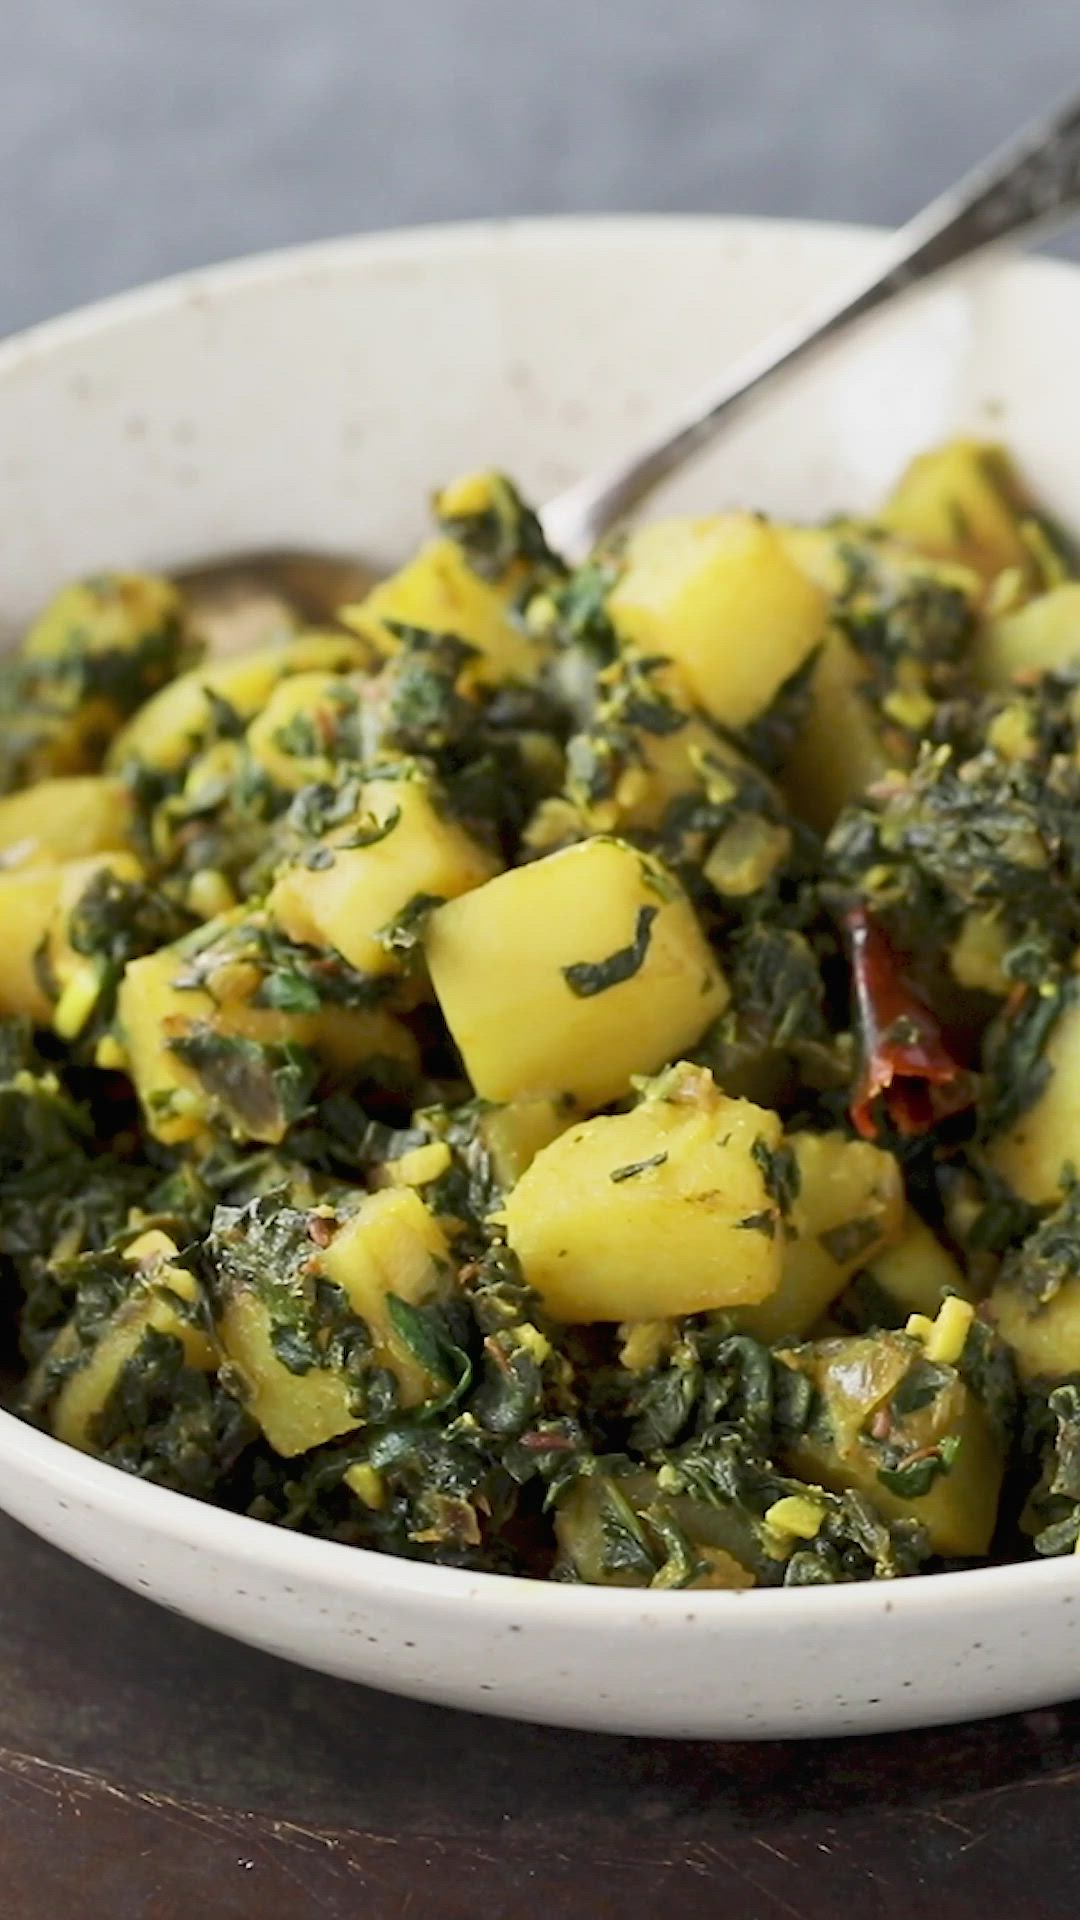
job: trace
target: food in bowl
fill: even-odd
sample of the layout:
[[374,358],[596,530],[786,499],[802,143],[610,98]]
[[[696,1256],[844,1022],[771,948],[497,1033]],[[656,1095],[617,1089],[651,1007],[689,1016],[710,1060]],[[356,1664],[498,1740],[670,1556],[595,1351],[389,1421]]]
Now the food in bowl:
[[61,591],[5,668],[0,695],[0,1242],[22,1362],[18,1407],[62,1440],[140,1476],[270,1522],[417,1559],[603,1585],[699,1588],[846,1582],[1074,1548],[1080,1531],[1080,1002],[1080,588],[1073,555],[1000,449],[958,440],[917,460],[875,519],[796,528],[742,512],[645,526],[567,569],[508,480],[473,475],[437,497],[438,536],[325,631],[287,627],[241,655],[200,657],[199,619],[168,580],[109,573]]

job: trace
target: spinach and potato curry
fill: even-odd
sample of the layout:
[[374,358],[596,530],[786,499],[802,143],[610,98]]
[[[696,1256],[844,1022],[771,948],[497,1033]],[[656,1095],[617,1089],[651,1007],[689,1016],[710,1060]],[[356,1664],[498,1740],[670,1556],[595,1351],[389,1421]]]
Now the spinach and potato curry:
[[720,1588],[859,1581],[996,1558],[1071,1553],[1080,1538],[1080,562],[1000,448],[960,440],[918,458],[874,519],[792,527],[746,512],[647,525],[568,569],[506,478],[472,475],[436,498],[436,535],[410,563],[318,632],[283,618],[253,650],[215,653],[170,581],[117,572],[63,590],[0,670],[0,1241],[18,1409],[62,1440],[153,1482],[295,1530],[441,1564],[621,1586]]

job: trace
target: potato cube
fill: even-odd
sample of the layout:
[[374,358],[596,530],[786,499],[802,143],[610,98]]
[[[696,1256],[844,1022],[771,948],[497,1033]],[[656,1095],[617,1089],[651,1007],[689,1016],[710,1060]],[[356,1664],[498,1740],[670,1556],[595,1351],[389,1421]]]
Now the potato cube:
[[83,857],[127,846],[133,816],[132,795],[124,782],[111,777],[88,775],[48,779],[0,798],[0,845],[4,869]]
[[989,1140],[984,1157],[992,1172],[1004,1180],[1018,1197],[1037,1207],[1054,1205],[1062,1196],[1075,1168],[1080,1168],[1080,1003],[1070,982],[1060,1014],[1052,1028],[1043,1055],[1046,1074],[1041,1089],[1010,1125]]
[[401,1405],[415,1407],[438,1392],[440,1384],[410,1346],[394,1321],[387,1299],[392,1295],[410,1306],[420,1306],[446,1295],[454,1274],[449,1249],[441,1227],[413,1188],[387,1189],[367,1195],[327,1247],[322,1264],[329,1279],[342,1286],[354,1311],[366,1322],[378,1364],[389,1369],[397,1379]]
[[41,1026],[52,1023],[58,997],[79,968],[93,965],[73,952],[67,938],[71,913],[96,875],[103,870],[114,872],[120,879],[134,881],[142,878],[143,869],[135,856],[123,851],[0,872],[0,924],[5,932],[0,948],[0,1013],[22,1014]]
[[75,974],[94,967],[95,962],[76,952],[71,945],[71,923],[75,912],[87,891],[99,875],[108,874],[126,885],[133,886],[145,880],[145,870],[135,854],[122,849],[59,863],[59,885],[56,908],[49,930],[47,959],[50,975],[61,993]]
[[[136,1355],[148,1333],[164,1334],[181,1342],[186,1365],[202,1373],[215,1371],[221,1358],[217,1346],[200,1322],[201,1285],[193,1274],[177,1263],[178,1248],[165,1234],[153,1232],[142,1235],[127,1248],[125,1257],[139,1273],[132,1289],[108,1321],[99,1339],[64,1380],[49,1417],[53,1433],[67,1444],[93,1453],[95,1419],[104,1409],[126,1363]],[[62,1329],[56,1340],[68,1344],[67,1329]]]
[[[67,661],[74,657],[91,660],[111,655],[130,655],[147,675],[143,698],[156,682],[168,676],[175,653],[182,610],[181,594],[175,584],[163,577],[130,573],[108,573],[73,583],[62,589],[41,613],[25,637],[21,651],[25,658],[38,662]],[[138,698],[139,687],[131,689]]]
[[898,1332],[820,1341],[783,1356],[789,1365],[811,1378],[821,1397],[821,1416],[785,1450],[785,1462],[797,1476],[833,1491],[859,1491],[887,1519],[911,1518],[925,1526],[934,1552],[946,1555],[979,1555],[987,1553],[994,1529],[1003,1470],[1002,1451],[981,1405],[952,1366],[927,1363],[920,1342]]
[[648,1565],[628,1566],[616,1543],[625,1536],[628,1513],[645,1546],[654,1544],[656,1562],[664,1564],[664,1543],[650,1526],[650,1512],[667,1515],[674,1521],[694,1547],[702,1568],[685,1590],[712,1589],[745,1590],[756,1585],[753,1563],[761,1558],[752,1524],[735,1505],[723,1507],[685,1496],[666,1496],[655,1473],[639,1471],[616,1476],[599,1472],[579,1477],[558,1502],[555,1521],[559,1568],[570,1570],[582,1582],[617,1587],[644,1587],[652,1584]]
[[[322,1252],[314,1239],[299,1262],[279,1253],[267,1263],[266,1282],[251,1276],[251,1260],[242,1279],[224,1263],[220,1278],[222,1301],[219,1322],[222,1345],[240,1376],[245,1403],[276,1452],[291,1457],[355,1429],[365,1423],[363,1369],[348,1374],[328,1351],[331,1329],[317,1298],[316,1281],[321,1276],[341,1289],[350,1310],[364,1322],[370,1343],[365,1361],[395,1375],[401,1406],[416,1406],[450,1384],[434,1377],[400,1332],[388,1299],[393,1294],[407,1309],[421,1307],[445,1295],[453,1272],[443,1233],[416,1193],[406,1189],[365,1195],[354,1214],[339,1225],[324,1211],[320,1216],[328,1242]],[[282,1357],[281,1327],[302,1331],[302,1346],[321,1358]],[[248,1237],[256,1254],[258,1225],[248,1217],[233,1231]]]
[[782,784],[792,808],[820,832],[827,832],[839,813],[889,770],[890,759],[871,705],[865,697],[868,669],[843,634],[834,630],[828,633],[813,671],[810,708],[800,728],[785,765]]
[[339,673],[315,670],[293,674],[279,683],[247,729],[246,744],[254,762],[280,790],[295,793],[307,784],[331,780],[337,759],[351,757],[343,736],[356,712],[359,697],[354,680]]
[[989,1295],[989,1314],[1000,1337],[1012,1350],[1021,1379],[1026,1382],[1036,1377],[1060,1378],[1080,1371],[1080,1271],[1069,1275],[1058,1292],[1044,1302],[1025,1293],[1023,1289],[1000,1281]]
[[770,1190],[769,1163],[782,1135],[776,1114],[721,1094],[705,1070],[684,1065],[660,1077],[646,1098],[629,1113],[594,1119],[572,1128],[539,1153],[505,1202],[508,1241],[552,1317],[567,1322],[648,1320],[729,1307],[764,1299],[779,1282],[783,1244],[776,1198]]
[[112,742],[107,764],[116,770],[134,761],[164,772],[177,771],[193,755],[212,725],[215,700],[227,702],[241,722],[250,721],[263,708],[280,681],[292,674],[318,670],[342,673],[365,666],[370,658],[367,648],[349,636],[312,632],[248,653],[210,663],[180,675],[144,704]]
[[378,584],[362,602],[342,610],[341,618],[349,628],[372,642],[384,656],[396,652],[401,643],[388,622],[460,638],[479,652],[473,671],[479,684],[495,686],[507,681],[535,681],[544,660],[543,653],[510,618],[507,594],[472,570],[458,544],[446,538],[429,542],[400,571]]
[[435,789],[424,777],[374,778],[362,785],[354,818],[330,831],[316,856],[310,854],[281,873],[268,898],[270,918],[295,942],[337,949],[353,967],[366,974],[379,975],[398,970],[401,959],[378,937],[419,896],[448,900],[479,886],[499,870],[500,861],[443,812]]
[[895,1324],[902,1324],[912,1312],[934,1319],[947,1294],[956,1294],[967,1300],[975,1299],[975,1290],[955,1258],[910,1206],[905,1212],[900,1239],[860,1263],[868,1281],[884,1296],[895,1315]]
[[1008,925],[996,907],[985,910],[968,910],[948,951],[949,968],[954,979],[963,987],[1003,998],[1010,994],[1013,984],[1005,971],[1005,964],[1012,942]]
[[929,555],[955,560],[990,578],[1009,566],[1026,566],[1032,557],[1021,535],[1022,521],[1031,508],[1006,450],[993,444],[960,438],[915,457],[877,517],[883,526]]
[[690,1047],[728,1002],[729,992],[688,900],[666,868],[622,842],[595,837],[503,875],[433,913],[424,946],[436,994],[476,1092],[494,1102],[539,1095],[564,1096],[591,1111],[628,1093],[633,1075],[652,1072]]
[[1055,1380],[1080,1372],[1080,1262],[1077,1257],[1080,1229],[1080,1189],[1073,1187],[1059,1207],[1043,1219],[1022,1244],[1007,1254],[989,1298],[988,1313],[998,1333],[1012,1350],[1022,1381],[1040,1376]]
[[659,829],[674,801],[697,792],[715,800],[732,797],[749,785],[756,794],[769,788],[765,777],[692,703],[677,668],[665,660],[639,658],[628,650],[600,676],[598,703],[587,730],[570,738],[566,751],[562,792],[543,798],[526,830],[526,843],[535,854],[552,851],[568,841],[595,834],[618,834]]
[[1063,668],[1080,657],[1080,582],[1067,582],[1037,596],[1015,612],[986,621],[976,637],[971,660],[972,669],[979,684],[992,690],[1006,689],[1017,672],[1038,673]]
[[784,1239],[779,1285],[762,1304],[742,1311],[739,1325],[764,1342],[801,1337],[815,1324],[842,1291],[851,1275],[898,1237],[903,1217],[903,1180],[894,1156],[862,1141],[852,1141],[839,1131],[825,1134],[794,1134],[788,1142],[795,1159],[799,1187],[791,1209],[790,1236]]
[[315,1364],[302,1373],[285,1366],[274,1346],[274,1325],[266,1304],[254,1290],[238,1289],[226,1299],[217,1323],[220,1339],[246,1408],[276,1452],[289,1458],[351,1431],[360,1424],[353,1385],[342,1373]]
[[827,597],[790,557],[775,529],[752,514],[731,514],[708,519],[662,521],[633,532],[626,545],[624,569],[608,599],[608,611],[620,639],[649,653],[669,656],[679,664],[695,701],[719,721],[734,728],[745,727],[768,708],[783,684],[802,664],[823,635]]
[[490,1155],[496,1180],[504,1190],[509,1190],[528,1168],[541,1150],[565,1132],[575,1117],[573,1110],[566,1103],[547,1097],[516,1100],[507,1104],[488,1108],[479,1119],[478,1131]]
[[205,986],[178,986],[175,981],[189,969],[190,957],[182,946],[162,948],[127,965],[118,996],[117,1029],[149,1132],[162,1143],[174,1145],[203,1138],[214,1121],[223,1121],[232,1132],[244,1125],[248,1137],[274,1143],[285,1135],[288,1118],[269,1083],[245,1078],[216,1098],[213,1089],[174,1047],[200,1029],[225,1041],[233,1038],[269,1046],[290,1043],[310,1049],[328,1070],[346,1079],[361,1071],[366,1061],[398,1060],[405,1076],[417,1069],[417,1046],[408,1030],[388,1012],[324,1005],[314,1012],[290,1012],[253,1003],[261,980],[257,972],[246,980],[246,995],[218,1000]]
[[61,869],[55,864],[0,871],[0,924],[3,928],[3,939],[0,943],[0,1015],[21,1014],[42,1026],[51,1020],[53,1000],[45,988],[39,962],[59,897]]

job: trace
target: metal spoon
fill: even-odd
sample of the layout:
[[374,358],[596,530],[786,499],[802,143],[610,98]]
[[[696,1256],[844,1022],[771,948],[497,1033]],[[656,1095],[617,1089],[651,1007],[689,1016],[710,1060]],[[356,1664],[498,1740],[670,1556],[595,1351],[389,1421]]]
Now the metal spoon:
[[[560,493],[541,510],[542,527],[553,549],[577,562],[660,481],[704,448],[740,407],[779,376],[812,357],[858,320],[936,275],[1005,238],[1061,226],[1080,211],[1080,95],[1035,122],[926,207],[893,236],[877,269],[797,321],[774,333],[690,401],[679,414],[630,453]],[[332,620],[337,607],[364,594],[377,576],[353,559],[334,554],[267,551],[206,562],[177,574],[199,612],[218,610],[214,650],[251,643],[252,628],[276,606],[278,622],[290,612],[320,623]]]

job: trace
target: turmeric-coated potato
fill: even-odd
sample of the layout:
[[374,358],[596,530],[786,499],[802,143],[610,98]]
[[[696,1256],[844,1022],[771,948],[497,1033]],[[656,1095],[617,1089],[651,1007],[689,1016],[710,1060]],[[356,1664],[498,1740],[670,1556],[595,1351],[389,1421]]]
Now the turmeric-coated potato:
[[985,1148],[986,1164],[1019,1198],[1036,1207],[1056,1205],[1080,1167],[1080,1001],[1075,983],[1070,982],[1065,992],[1062,1008],[1043,1049],[1038,1074],[1032,1074],[1031,1094],[1014,1118],[1001,1130],[992,1134]]
[[957,1260],[919,1216],[909,1206],[905,1211],[900,1236],[877,1252],[871,1253],[860,1262],[860,1269],[892,1309],[896,1319],[889,1324],[903,1324],[911,1313],[917,1313],[933,1319],[947,1294],[954,1294],[969,1300],[974,1298],[974,1289]]
[[125,782],[110,776],[80,775],[47,779],[0,798],[0,852],[4,869],[79,858],[128,846],[133,818],[132,795]]
[[477,1094],[497,1102],[537,1094],[562,1095],[591,1111],[628,1093],[633,1075],[651,1073],[692,1045],[728,1002],[729,991],[683,889],[661,864],[618,840],[595,837],[502,875],[434,912],[428,925],[424,949],[438,1000]]
[[863,1494],[885,1518],[917,1520],[927,1531],[933,1552],[957,1556],[986,1554],[994,1530],[1003,1469],[1002,1450],[981,1403],[953,1366],[926,1360],[919,1342],[902,1332],[822,1340],[780,1356],[811,1380],[820,1396],[820,1411],[808,1428],[784,1448],[784,1463],[800,1477],[836,1492],[848,1489]]
[[972,669],[979,683],[990,690],[1006,689],[1017,673],[1033,674],[1064,668],[1080,658],[1080,582],[1064,582],[1037,596],[1016,611],[986,620],[972,651]]
[[240,723],[250,721],[263,707],[280,681],[293,674],[319,670],[344,673],[365,666],[370,658],[369,650],[351,636],[313,632],[228,659],[211,662],[182,674],[144,704],[111,744],[107,765],[118,770],[136,761],[164,774],[178,770],[192,757],[214,723],[216,703],[224,702]]
[[882,526],[928,555],[957,561],[990,578],[1007,567],[1024,565],[1032,558],[1020,531],[1031,506],[1011,459],[1001,446],[972,439],[958,438],[916,457],[907,468],[878,517]]
[[401,914],[417,900],[449,900],[481,885],[499,871],[500,861],[448,815],[437,789],[421,775],[377,777],[363,783],[352,818],[330,829],[317,852],[304,855],[281,874],[269,895],[268,909],[272,919],[293,941],[336,949],[360,972],[378,976],[397,970],[401,960],[384,937]]
[[202,1322],[203,1289],[194,1275],[178,1263],[179,1248],[162,1231],[151,1230],[130,1243],[124,1256],[135,1274],[131,1292],[123,1297],[94,1343],[80,1353],[67,1325],[57,1334],[52,1356],[61,1362],[69,1351],[71,1371],[66,1373],[48,1418],[56,1437],[84,1451],[97,1451],[96,1425],[121,1381],[123,1370],[148,1339],[165,1337],[180,1343],[185,1366],[199,1373],[215,1372],[222,1354]]
[[331,779],[337,758],[349,758],[348,747],[358,704],[358,691],[353,678],[323,669],[296,673],[279,682],[247,729],[246,743],[253,762],[279,789],[295,793],[307,784]]
[[231,997],[222,986],[220,999],[205,985],[191,985],[191,955],[182,942],[128,963],[119,990],[116,1033],[141,1104],[147,1130],[160,1142],[172,1145],[204,1138],[210,1125],[223,1125],[236,1136],[273,1143],[283,1138],[290,1120],[290,1107],[274,1077],[273,1055],[265,1062],[244,1043],[263,1049],[291,1046],[308,1049],[330,1075],[346,1080],[362,1072],[367,1062],[398,1061],[405,1078],[417,1069],[417,1048],[411,1033],[387,1011],[322,1004],[317,1011],[287,1011],[258,1001],[259,975],[244,981],[245,991]]
[[866,692],[869,675],[867,666],[842,632],[832,629],[826,635],[811,678],[811,705],[799,729],[784,768],[783,787],[792,807],[820,832],[827,832],[839,813],[889,770],[890,760],[882,730]]
[[753,514],[729,514],[710,519],[662,521],[633,532],[626,545],[623,570],[608,599],[608,611],[620,639],[650,654],[667,655],[679,664],[695,701],[718,721],[736,729],[745,727],[767,709],[786,680],[801,666],[823,635],[827,597],[789,555],[775,529]]
[[777,1115],[719,1092],[707,1070],[683,1064],[660,1076],[633,1111],[575,1125],[539,1153],[507,1199],[504,1210],[509,1243],[552,1318],[569,1322],[649,1320],[734,1306],[764,1299],[779,1283],[783,1243],[779,1206],[769,1171],[782,1134]]
[[393,654],[401,643],[393,629],[394,623],[459,638],[477,651],[473,672],[480,685],[496,686],[506,681],[535,681],[544,660],[540,649],[511,618],[507,593],[481,577],[469,565],[460,547],[451,539],[439,539],[429,543],[397,573],[377,585],[363,601],[342,610],[342,619],[350,629],[372,642],[382,654]]
[[[432,1374],[401,1331],[409,1313],[445,1296],[452,1272],[446,1242],[438,1225],[413,1190],[390,1190],[365,1196],[342,1223],[326,1208],[311,1217],[322,1245],[309,1240],[310,1254],[299,1263],[267,1271],[265,1284],[248,1268],[242,1277],[226,1267],[218,1323],[223,1348],[236,1371],[243,1401],[276,1452],[289,1458],[362,1426],[365,1419],[365,1375],[377,1368],[393,1376],[400,1406],[415,1407],[451,1385]],[[332,1345],[333,1328],[319,1282],[339,1288],[350,1313],[361,1321],[364,1342],[359,1369]]]
[[764,1342],[800,1337],[809,1331],[843,1290],[852,1273],[893,1242],[900,1233],[904,1204],[903,1183],[899,1165],[890,1153],[836,1131],[823,1134],[793,1134],[788,1144],[795,1160],[795,1193],[782,1246],[780,1282],[767,1299],[740,1315],[740,1325]]
[[0,871],[0,1014],[22,1014],[41,1026],[51,1024],[64,990],[80,967],[92,965],[73,952],[67,935],[71,914],[97,875],[107,870],[122,880],[138,881],[144,871],[135,856],[122,850],[78,859]]
[[0,1014],[21,1014],[40,1025],[48,1024],[54,1003],[42,977],[40,958],[59,899],[60,869],[55,864],[0,871],[0,925],[4,929],[0,947]]
[[1040,1377],[1054,1381],[1080,1373],[1080,1264],[1077,1260],[1078,1230],[1080,1226],[1080,1188],[1073,1186],[1059,1207],[1045,1217],[1023,1243],[1007,1252],[985,1309],[998,1334],[1011,1349],[1022,1381]]

